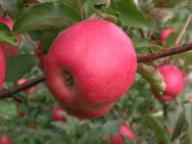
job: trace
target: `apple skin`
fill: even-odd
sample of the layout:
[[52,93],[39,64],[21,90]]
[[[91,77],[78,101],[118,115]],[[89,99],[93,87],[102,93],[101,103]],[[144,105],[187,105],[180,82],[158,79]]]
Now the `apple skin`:
[[129,88],[134,80],[137,66],[136,54],[130,39],[122,30],[113,23],[102,20],[95,20],[85,20],[71,26],[60,33],[58,35],[51,45],[44,61],[44,66],[45,80],[49,89],[53,95],[60,103],[69,114],[77,115],[73,113],[81,113],[82,117],[89,118],[89,111],[92,118],[101,116],[108,111],[112,104],[124,94]]
[[[19,49],[22,38],[22,37],[21,35],[17,35],[16,38],[19,43],[18,45],[14,46],[9,44],[5,42],[0,42],[0,46],[2,47],[5,57],[6,58],[7,58],[17,53]],[[8,26],[11,31],[12,31],[14,24],[14,23],[10,18],[6,17],[4,17],[0,16],[0,22],[1,22]]]
[[52,111],[51,114],[51,115],[53,119],[53,120],[60,121],[65,121],[65,117],[61,114],[64,110],[59,106],[55,106]]
[[3,84],[3,83],[5,79],[6,68],[5,59],[1,46],[0,47],[0,90],[2,88]]
[[135,135],[125,123],[121,123],[119,127],[119,132],[114,135],[113,136],[110,140],[109,144],[125,144],[124,140],[123,140],[122,136],[125,136],[129,138],[130,140],[135,141],[137,140],[135,139],[137,139]]
[[168,37],[169,37],[172,32],[174,32],[174,29],[169,27],[165,28],[163,28],[160,33],[159,38],[161,42],[165,42]]
[[[39,89],[35,86],[34,86],[30,88],[25,90],[25,91],[27,94],[31,94],[37,92],[38,90]],[[26,78],[22,78],[17,81],[17,85],[20,85],[25,83],[30,80]]]
[[163,76],[166,87],[164,91],[162,96],[155,96],[161,101],[170,101],[174,100],[179,93],[182,92],[184,85],[185,78],[184,73],[180,69],[175,66],[171,64],[165,64],[160,66],[159,65],[158,70],[162,75]]
[[8,136],[7,135],[3,135],[1,136],[0,137],[0,144],[11,144],[11,142]]

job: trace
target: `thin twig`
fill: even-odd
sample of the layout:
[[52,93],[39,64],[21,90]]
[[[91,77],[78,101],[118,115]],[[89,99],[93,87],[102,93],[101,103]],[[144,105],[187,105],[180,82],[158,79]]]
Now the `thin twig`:
[[183,26],[181,30],[174,43],[174,46],[178,46],[187,29],[187,28],[189,25],[192,18],[192,14],[190,14],[188,18],[187,19],[187,20]]
[[14,87],[6,90],[2,90],[0,93],[0,99],[10,97],[19,92],[29,88],[33,86],[38,84],[39,83],[43,82],[44,80],[44,76],[40,76],[36,77],[36,78],[25,83]]
[[169,56],[184,52],[191,50],[192,50],[192,43],[188,44],[185,44],[181,46],[178,47],[165,49],[160,51],[145,55],[137,56],[137,61],[140,62],[148,62],[158,59]]

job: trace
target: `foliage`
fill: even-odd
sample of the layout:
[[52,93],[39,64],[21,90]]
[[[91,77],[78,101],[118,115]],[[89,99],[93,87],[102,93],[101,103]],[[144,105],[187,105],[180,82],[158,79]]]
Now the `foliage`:
[[[44,83],[38,85],[38,92],[30,94],[23,92],[14,95],[9,99],[2,99],[0,102],[0,134],[7,134],[15,144],[51,144],[55,143],[62,144],[105,144],[111,136],[118,131],[118,127],[121,122],[126,122],[138,137],[136,143],[126,139],[127,143],[137,144],[153,144],[160,143],[167,144],[171,143],[192,144],[192,115],[191,78],[187,76],[191,74],[191,51],[168,58],[170,62],[176,64],[184,70],[186,74],[186,82],[184,91],[179,96],[176,100],[167,104],[163,104],[153,97],[150,86],[154,84],[161,93],[163,88],[160,77],[156,77],[152,68],[142,69],[136,76],[135,81],[132,87],[113,107],[107,114],[97,119],[81,120],[75,118],[64,113],[66,120],[65,122],[54,121],[51,117],[51,110],[57,103],[50,94]],[[42,41],[42,49],[45,54],[48,50],[49,46],[56,35],[62,30],[78,21],[98,15],[103,18],[115,22],[131,37],[135,46],[138,55],[146,54],[169,47],[173,47],[175,39],[179,35],[182,28],[187,17],[191,15],[192,4],[191,0],[168,0],[140,0],[137,6],[133,0],[112,0],[109,6],[106,0],[39,0],[40,3],[28,4],[21,0],[0,0],[0,13],[6,14],[16,21],[12,33],[5,24],[0,23],[0,41],[4,41],[13,45],[18,44],[14,36],[18,34],[23,34],[22,44],[18,54],[12,56],[7,59],[7,77],[3,88],[9,88],[17,85],[16,81],[23,77],[33,78],[42,73],[38,66],[37,58],[35,56],[33,48],[38,40]],[[161,43],[157,37],[163,27],[172,27],[175,31],[165,42]],[[192,41],[191,29],[188,27],[180,43],[181,44],[187,43]],[[154,66],[166,61],[168,59],[164,59],[149,63]]]

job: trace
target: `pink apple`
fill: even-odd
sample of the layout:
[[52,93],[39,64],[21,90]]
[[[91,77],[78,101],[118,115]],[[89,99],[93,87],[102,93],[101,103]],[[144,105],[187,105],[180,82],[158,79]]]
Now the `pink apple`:
[[179,93],[182,92],[184,85],[185,78],[184,73],[180,69],[175,66],[171,64],[163,64],[165,65],[161,65],[158,69],[158,70],[162,75],[164,79],[165,84],[166,86],[165,91],[164,91],[162,96],[155,96],[161,101],[169,101],[174,100]]
[[166,41],[168,37],[169,37],[172,32],[174,32],[174,29],[169,27],[165,28],[163,28],[160,33],[159,38],[161,42],[162,42]]
[[53,120],[60,121],[65,121],[65,118],[63,114],[61,114],[65,111],[59,106],[55,106],[52,111],[51,115],[52,115]]
[[0,136],[0,144],[11,144],[11,141],[7,135],[4,135]]
[[[19,49],[21,40],[22,39],[21,35],[17,35],[16,39],[18,40],[19,44],[16,46],[14,46],[5,42],[0,41],[0,46],[2,47],[5,57],[6,58],[7,58],[17,53]],[[10,18],[6,17],[4,17],[0,16],[0,22],[3,23],[8,26],[11,31],[12,31],[14,23]]]
[[[25,90],[26,93],[31,94],[37,92],[38,88],[35,86],[34,86],[30,88]],[[30,80],[26,78],[22,78],[17,81],[17,85],[20,85],[25,83]]]
[[115,101],[119,99],[130,87],[134,79],[136,71],[137,65],[136,52],[135,54],[134,48],[130,39],[118,26],[110,22],[102,20],[95,20],[86,20],[79,22],[60,32],[53,42],[46,56],[44,63],[45,80],[49,89],[53,95],[60,103],[67,112],[78,117],[85,118],[92,118],[101,116],[109,110]]
[[119,127],[119,132],[114,135],[113,136],[110,140],[109,144],[125,144],[124,140],[123,140],[122,136],[124,136],[130,139],[130,140],[135,141],[136,139],[136,137],[132,130],[130,130],[130,129],[125,123],[121,123]]

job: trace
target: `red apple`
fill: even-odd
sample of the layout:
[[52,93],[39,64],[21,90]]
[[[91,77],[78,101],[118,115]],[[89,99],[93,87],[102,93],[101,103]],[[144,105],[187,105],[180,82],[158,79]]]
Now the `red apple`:
[[[0,42],[0,46],[2,47],[5,57],[6,58],[7,58],[17,53],[19,49],[21,40],[21,38],[22,40],[21,35],[17,35],[16,39],[18,40],[19,44],[16,46],[11,45],[5,42],[0,41],[2,42]],[[4,17],[0,16],[0,22],[3,23],[8,26],[11,31],[12,31],[14,23],[10,18],[6,17]]]
[[[35,86],[34,86],[30,88],[25,90],[26,93],[31,94],[37,92],[38,88]],[[30,80],[26,79],[28,78],[22,78],[17,81],[17,85],[20,85],[25,83]]]
[[183,90],[185,78],[184,73],[180,69],[173,65],[169,64],[163,64],[165,65],[161,65],[158,69],[158,70],[162,75],[163,76],[166,87],[164,91],[162,96],[155,96],[161,101],[169,101],[174,100],[179,93]]
[[110,141],[109,144],[125,144],[124,140],[123,140],[122,136],[128,137],[130,140],[135,141],[136,140],[136,136],[135,135],[125,123],[121,123],[119,127],[119,132],[114,135],[113,136]]
[[62,112],[64,112],[64,110],[59,106],[55,106],[52,111],[51,115],[52,115],[53,120],[60,121],[65,121],[65,118],[63,114],[62,116]]
[[4,55],[0,44],[0,90],[2,88],[4,80],[5,80],[6,67]]
[[71,114],[81,118],[92,118],[101,116],[109,110],[115,101],[121,97],[130,87],[134,79],[136,71],[137,65],[136,53],[135,52],[130,38],[116,25],[110,22],[102,20],[95,20],[85,20],[71,26],[60,33],[58,35],[51,45],[44,62],[44,67],[45,79],[48,87],[53,95],[61,104],[66,111]]
[[174,29],[173,29],[169,27],[165,28],[163,28],[160,33],[159,38],[161,42],[167,41],[166,40],[170,35],[173,31],[174,33]]
[[11,144],[11,142],[8,136],[7,135],[3,135],[1,136],[0,137],[0,144]]

